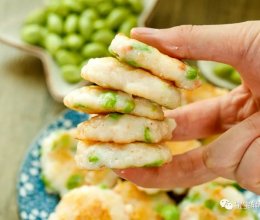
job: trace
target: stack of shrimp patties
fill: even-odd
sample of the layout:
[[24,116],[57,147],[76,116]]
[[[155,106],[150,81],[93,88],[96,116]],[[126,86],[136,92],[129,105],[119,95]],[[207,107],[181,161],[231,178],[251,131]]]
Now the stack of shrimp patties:
[[90,59],[87,64],[83,67],[81,74],[83,78],[96,84],[78,89],[72,92],[65,97],[64,102],[66,106],[72,109],[90,114],[96,114],[91,119],[78,125],[77,134],[76,138],[79,140],[77,147],[76,160],[78,166],[88,169],[97,169],[105,167],[118,169],[132,167],[157,167],[172,160],[171,150],[163,143],[171,139],[173,131],[176,126],[174,119],[165,118],[163,112],[162,107],[169,109],[174,109],[180,105],[180,88],[191,90],[199,86],[200,82],[198,78],[197,70],[176,59],[163,54],[157,49],[138,41],[119,34],[114,38],[108,50],[117,58],[109,57]]

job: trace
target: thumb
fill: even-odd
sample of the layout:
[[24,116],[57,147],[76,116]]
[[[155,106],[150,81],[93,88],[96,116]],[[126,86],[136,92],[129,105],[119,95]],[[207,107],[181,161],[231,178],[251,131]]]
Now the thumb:
[[252,31],[253,27],[259,26],[256,20],[252,22],[247,22],[234,24],[218,25],[209,25],[197,26],[189,25],[177,26],[172,28],[166,29],[138,28],[131,29],[131,37],[144,42],[155,47],[164,53],[170,56],[183,59],[212,60],[227,63],[237,67],[243,58],[248,52],[248,48],[254,39],[254,35],[258,33],[258,30]]

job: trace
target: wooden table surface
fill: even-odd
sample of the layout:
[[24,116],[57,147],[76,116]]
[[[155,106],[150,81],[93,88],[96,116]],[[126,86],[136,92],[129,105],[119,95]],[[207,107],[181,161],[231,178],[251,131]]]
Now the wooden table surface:
[[[40,61],[22,52],[4,45],[0,43],[0,144],[0,220],[13,220],[18,219],[16,200],[16,177],[21,163],[28,147],[31,141],[42,127],[53,120],[65,109],[62,104],[57,103],[52,99],[47,90],[42,66]],[[221,0],[217,1],[211,0],[159,0],[160,3],[156,9],[154,16],[150,19],[149,26],[158,28],[184,24],[212,24],[238,22],[248,20],[255,20],[260,19],[260,0]],[[11,11],[18,11],[29,1],[31,6],[37,4],[37,1],[27,0],[0,0],[0,22],[4,22],[5,17],[10,16]]]

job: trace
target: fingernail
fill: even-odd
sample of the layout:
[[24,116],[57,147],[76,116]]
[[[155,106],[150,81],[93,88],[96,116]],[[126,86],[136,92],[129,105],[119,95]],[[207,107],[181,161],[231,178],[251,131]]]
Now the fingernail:
[[148,35],[153,34],[159,30],[157,29],[151,28],[137,27],[139,28],[134,28],[131,30],[131,34],[143,34]]

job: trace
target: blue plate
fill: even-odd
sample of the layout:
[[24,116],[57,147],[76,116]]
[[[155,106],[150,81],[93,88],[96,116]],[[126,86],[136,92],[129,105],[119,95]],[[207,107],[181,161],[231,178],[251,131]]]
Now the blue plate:
[[[20,218],[23,220],[47,220],[49,216],[54,210],[59,200],[59,197],[54,195],[49,194],[45,191],[44,186],[40,178],[40,174],[41,170],[40,165],[40,146],[42,139],[49,135],[52,131],[59,129],[69,129],[77,126],[77,124],[88,119],[88,115],[81,113],[73,111],[66,111],[53,123],[48,126],[44,129],[42,131],[31,145],[23,163],[19,174],[17,186],[17,198]],[[258,215],[258,219],[260,219],[260,197],[249,191],[243,191],[244,195],[249,204],[256,206],[254,209]]]
[[31,145],[23,163],[19,174],[17,186],[17,196],[19,215],[22,220],[47,220],[49,216],[53,211],[59,200],[59,197],[54,195],[49,194],[45,191],[44,186],[40,178],[40,174],[41,170],[40,165],[40,145],[42,140],[51,133],[55,130],[60,129],[69,129],[77,126],[77,124],[88,119],[88,115],[81,113],[73,111],[66,111],[54,122],[41,131],[37,138],[33,142]]

